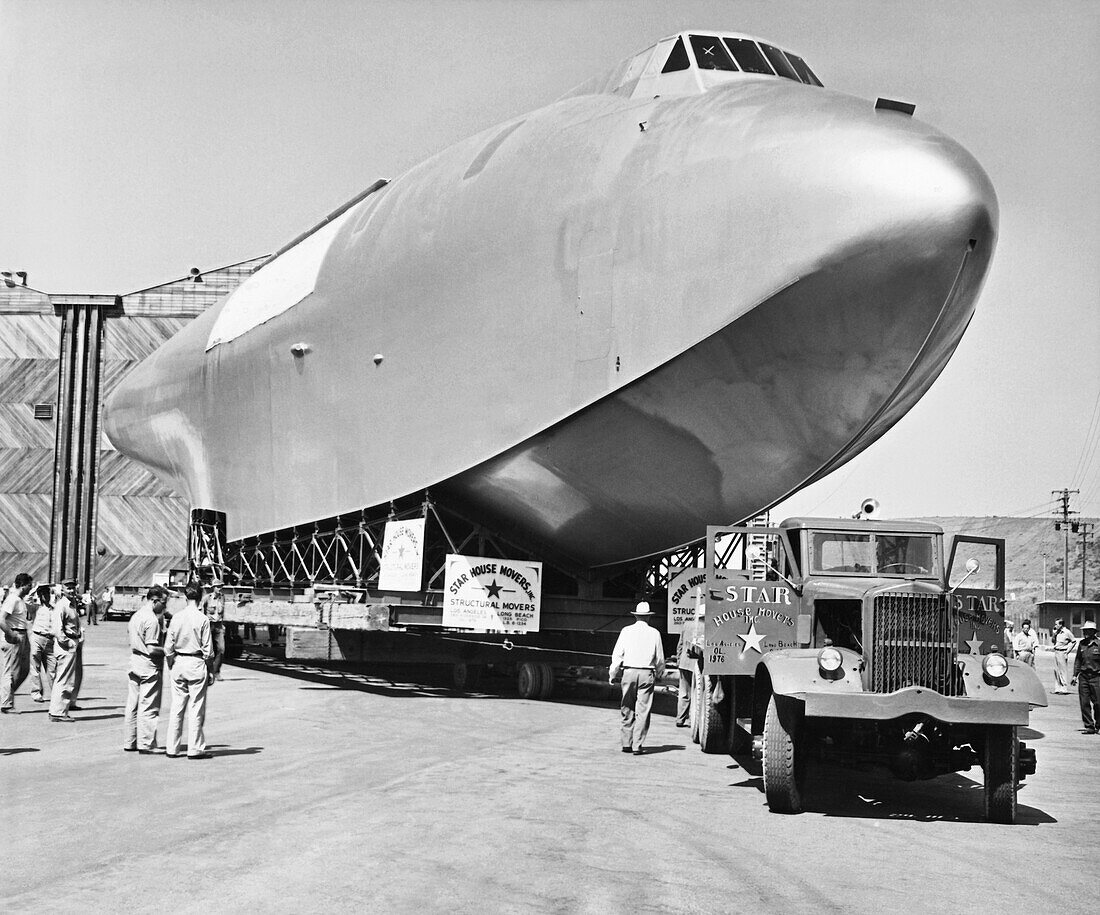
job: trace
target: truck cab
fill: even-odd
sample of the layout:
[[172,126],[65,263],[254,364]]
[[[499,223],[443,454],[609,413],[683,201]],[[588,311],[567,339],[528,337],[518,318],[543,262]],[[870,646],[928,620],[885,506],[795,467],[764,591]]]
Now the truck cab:
[[840,761],[881,763],[904,780],[924,779],[981,765],[985,773],[986,817],[997,822],[1015,822],[1018,781],[1035,770],[1035,755],[1017,740],[1017,727],[1027,724],[1031,706],[1046,705],[1045,692],[1032,668],[1007,657],[1004,648],[1004,542],[997,539],[957,535],[945,564],[942,529],[929,523],[792,517],[776,527],[742,526],[708,528],[705,645],[695,692],[695,732],[704,752],[753,752],[762,762],[766,796],[773,812],[798,812],[802,806],[807,758],[822,755]]

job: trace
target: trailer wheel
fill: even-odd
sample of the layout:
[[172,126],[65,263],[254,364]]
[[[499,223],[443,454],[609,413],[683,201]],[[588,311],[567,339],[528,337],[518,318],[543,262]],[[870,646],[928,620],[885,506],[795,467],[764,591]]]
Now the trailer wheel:
[[702,702],[700,713],[699,740],[701,752],[711,754],[725,752],[726,746],[726,732],[723,719],[722,709],[713,703],[713,697],[715,685],[715,678],[705,676],[701,692]]
[[483,670],[482,665],[460,661],[452,664],[452,684],[454,689],[458,691],[467,691],[476,690],[480,682]]
[[542,687],[542,665],[526,660],[519,665],[517,677],[517,686],[520,697],[524,699],[536,699],[541,698],[540,694]]
[[555,684],[555,676],[553,668],[550,663],[538,663],[540,678],[540,683],[537,698],[541,700],[546,700],[550,698]]
[[803,760],[800,743],[801,717],[800,710],[794,701],[773,694],[770,699],[765,718],[763,750],[763,776],[766,800],[773,813],[801,813],[802,807]]
[[701,694],[704,676],[697,666],[693,673],[693,677],[689,709],[691,739],[693,743],[699,743],[700,741],[702,699]]
[[1019,746],[1016,726],[992,725],[986,728],[983,756],[985,815],[990,823],[1014,824],[1016,820],[1017,805]]

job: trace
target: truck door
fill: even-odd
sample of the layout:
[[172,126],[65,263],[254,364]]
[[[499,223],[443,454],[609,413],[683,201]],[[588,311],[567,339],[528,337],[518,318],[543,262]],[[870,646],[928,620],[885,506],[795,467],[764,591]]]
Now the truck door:
[[[959,534],[953,540],[947,572],[948,601],[949,609],[957,614],[959,620],[958,633],[959,653],[989,654],[995,646],[1000,653],[1006,653],[1004,643],[1005,615],[1005,540]],[[980,569],[968,575],[966,565],[970,559],[977,560]]]
[[758,663],[767,651],[797,647],[797,634],[799,598],[793,585],[778,574],[778,570],[796,568],[785,529],[752,526],[709,527],[707,535],[707,575],[704,674],[754,674]]

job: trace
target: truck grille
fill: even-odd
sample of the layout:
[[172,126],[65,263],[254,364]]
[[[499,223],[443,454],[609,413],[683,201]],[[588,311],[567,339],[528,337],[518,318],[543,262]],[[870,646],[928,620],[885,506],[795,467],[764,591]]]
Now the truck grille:
[[878,693],[886,693],[910,686],[923,686],[946,696],[960,695],[955,658],[957,647],[957,616],[948,611],[943,596],[894,592],[886,592],[875,597],[871,662],[871,691]]

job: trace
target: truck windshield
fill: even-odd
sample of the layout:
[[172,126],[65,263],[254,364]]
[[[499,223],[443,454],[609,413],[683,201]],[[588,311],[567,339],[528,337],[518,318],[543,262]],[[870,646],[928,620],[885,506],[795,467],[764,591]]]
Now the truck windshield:
[[933,537],[919,535],[824,532],[811,532],[812,571],[825,573],[890,576],[930,576],[934,574]]

